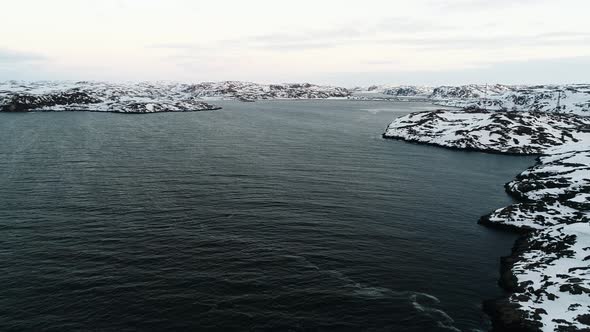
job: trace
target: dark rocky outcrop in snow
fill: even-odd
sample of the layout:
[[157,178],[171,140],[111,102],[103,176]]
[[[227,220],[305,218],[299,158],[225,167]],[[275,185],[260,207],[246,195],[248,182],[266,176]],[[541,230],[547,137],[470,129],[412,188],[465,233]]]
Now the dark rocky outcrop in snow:
[[37,109],[48,108],[61,105],[72,105],[77,104],[84,105],[101,103],[100,99],[93,97],[87,93],[73,89],[66,91],[38,95],[34,94],[21,93],[9,94],[0,105],[1,106],[0,111],[9,112],[24,112]]

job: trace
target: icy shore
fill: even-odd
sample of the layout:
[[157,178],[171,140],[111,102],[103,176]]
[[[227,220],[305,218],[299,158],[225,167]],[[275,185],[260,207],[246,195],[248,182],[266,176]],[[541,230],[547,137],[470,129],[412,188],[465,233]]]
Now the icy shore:
[[539,154],[538,163],[522,173],[506,186],[506,191],[520,202],[500,209],[480,219],[480,224],[517,231],[523,234],[514,247],[511,255],[503,258],[500,284],[511,293],[510,297],[486,301],[484,307],[491,316],[496,331],[582,331],[590,329],[590,135],[587,131],[590,122],[588,118],[557,113],[464,111],[440,111],[414,113],[396,119],[389,125],[383,137],[458,149],[474,150],[495,153],[526,154]]

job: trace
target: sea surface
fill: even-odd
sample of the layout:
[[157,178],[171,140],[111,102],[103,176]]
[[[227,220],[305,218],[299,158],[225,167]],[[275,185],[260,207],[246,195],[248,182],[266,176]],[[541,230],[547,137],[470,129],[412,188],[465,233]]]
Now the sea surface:
[[457,331],[485,330],[490,324],[481,310],[481,300],[503,295],[497,284],[500,256],[508,254],[516,236],[477,225],[478,217],[511,202],[502,185],[534,162],[533,158],[455,151],[380,138],[390,120],[412,111],[434,109],[429,104],[330,100],[314,101],[217,102],[225,109],[207,112],[146,114],[142,115],[98,113],[0,113],[0,331],[59,331],[82,330],[113,331],[247,330],[290,331]]

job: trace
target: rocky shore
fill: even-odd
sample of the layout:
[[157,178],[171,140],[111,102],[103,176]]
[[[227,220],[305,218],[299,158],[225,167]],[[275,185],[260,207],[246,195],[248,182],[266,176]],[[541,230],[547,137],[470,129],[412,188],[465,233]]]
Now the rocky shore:
[[492,112],[474,109],[462,111],[438,110],[434,111],[413,113],[396,119],[387,128],[382,137],[435,145],[455,149],[482,151],[494,153],[536,155],[543,153],[550,148],[580,141],[578,131],[590,124],[590,119],[571,115],[548,113],[526,112]]
[[435,145],[448,148],[474,150],[494,153],[539,154],[538,164],[526,170],[505,186],[507,192],[519,202],[497,210],[481,218],[480,224],[519,232],[522,236],[514,245],[511,255],[502,258],[500,285],[511,293],[508,297],[485,301],[484,309],[492,318],[495,331],[590,331],[590,135],[587,131],[590,119],[583,117],[556,113],[464,111],[440,111],[414,113],[394,120],[388,127],[382,137]]

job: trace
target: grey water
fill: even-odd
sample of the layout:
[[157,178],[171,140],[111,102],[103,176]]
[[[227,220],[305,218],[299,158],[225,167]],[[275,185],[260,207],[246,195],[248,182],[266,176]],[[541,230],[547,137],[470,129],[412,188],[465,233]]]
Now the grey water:
[[434,109],[426,103],[329,101],[219,102],[223,111],[134,115],[83,112],[0,114],[0,331],[139,330],[266,330],[467,331],[488,329],[489,322],[481,310],[481,300],[503,295],[497,284],[500,256],[508,254],[516,235],[484,228],[476,223],[480,216],[511,202],[502,185],[534,162],[533,158],[455,151],[380,138],[390,120],[412,111]]

